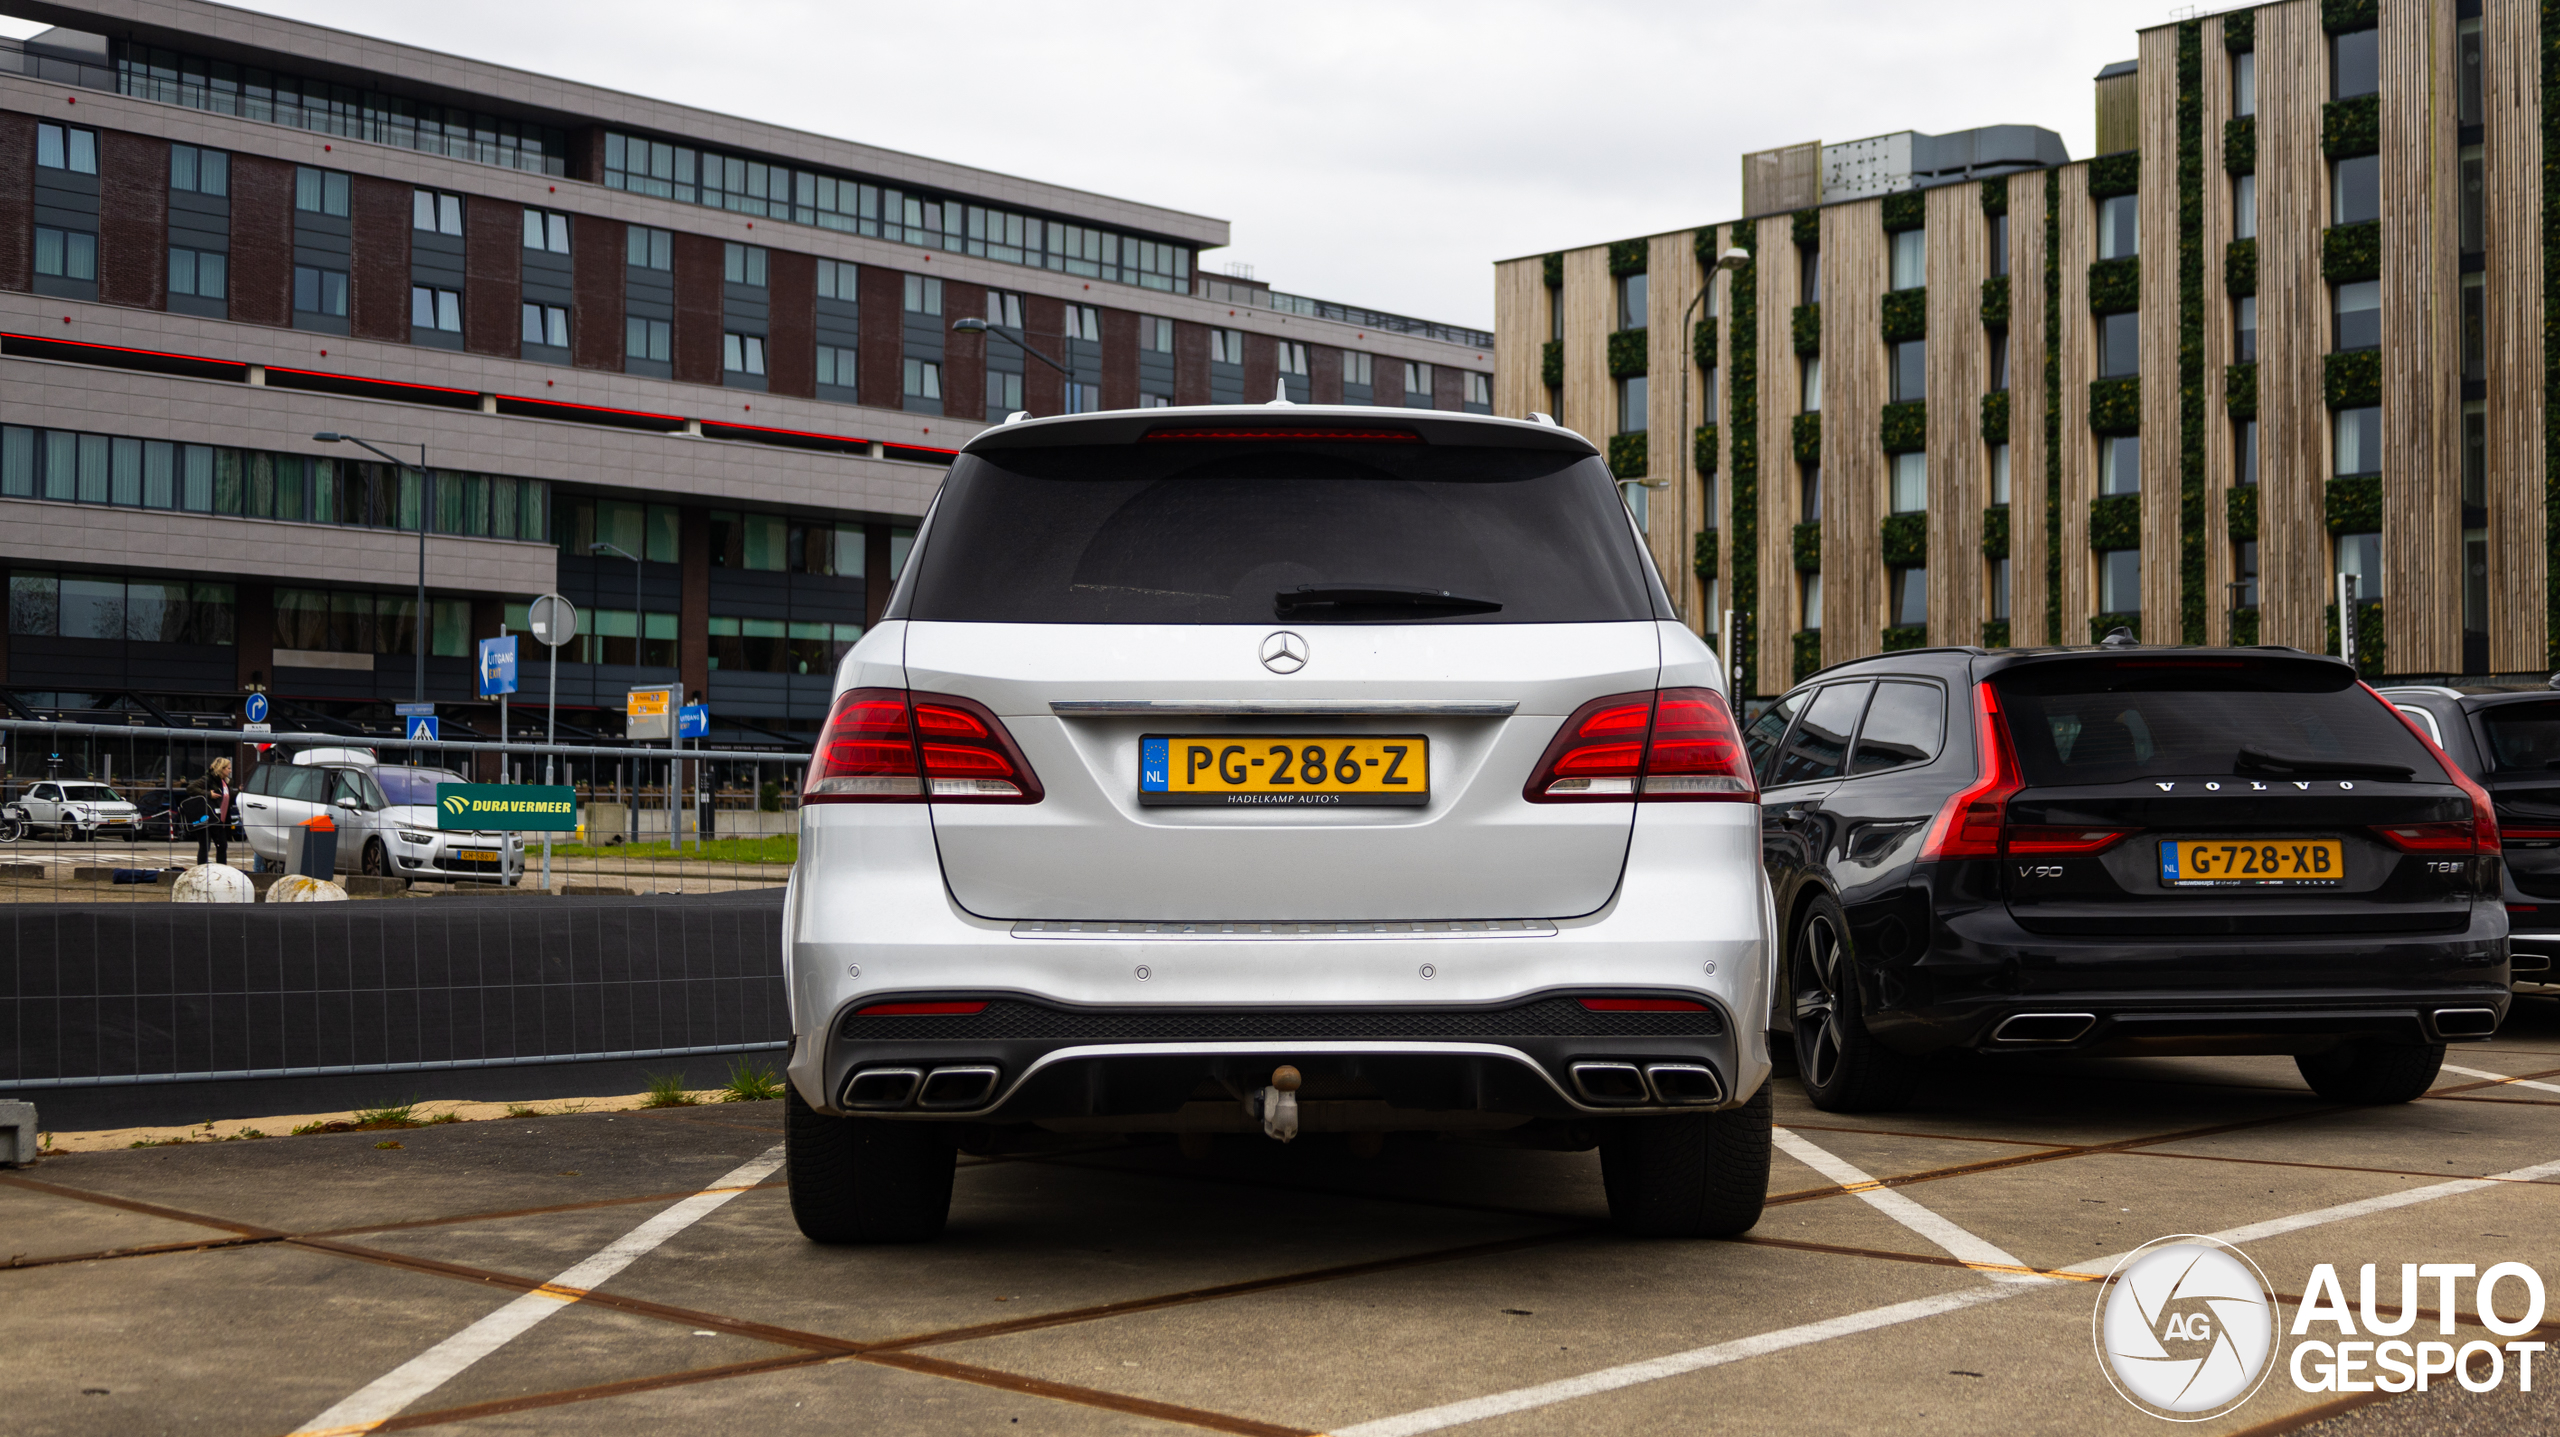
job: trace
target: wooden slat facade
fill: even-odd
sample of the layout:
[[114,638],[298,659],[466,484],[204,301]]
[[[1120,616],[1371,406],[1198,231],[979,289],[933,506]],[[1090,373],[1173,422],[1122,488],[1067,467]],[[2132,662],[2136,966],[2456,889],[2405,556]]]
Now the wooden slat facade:
[[2090,501],[2096,496],[2098,472],[2097,446],[2089,428],[2089,385],[2098,373],[2096,327],[2089,312],[2087,270],[2095,255],[2095,208],[2087,193],[2088,165],[2074,164],[2051,172],[2051,182],[2058,185],[2059,407],[2060,506],[2059,543],[2060,630],[2050,641],[2081,644],[2089,641],[2089,620],[2098,610],[2094,560],[2088,544]]
[[2045,631],[2046,578],[2045,391],[2044,379],[2046,302],[2044,285],[2045,195],[2052,178],[2050,171],[2013,175],[2009,180],[2011,275],[2011,636],[2017,646],[2054,641]]
[[2461,362],[2459,325],[2458,136],[2455,113],[2454,14],[2451,6],[2396,0],[2379,6],[2381,251],[2396,258],[2381,266],[2382,453],[2385,661],[2393,670],[2455,673],[2462,668]]
[[1767,693],[1782,693],[1791,681],[1792,636],[1799,625],[1799,598],[1791,547],[1798,498],[1795,466],[1792,457],[1791,426],[1800,398],[1791,334],[1791,315],[1801,281],[1788,215],[1753,220],[1758,294],[1757,353],[1759,429],[1759,540],[1760,592],[1757,645],[1761,689]]
[[1882,227],[1881,199],[1831,205],[1820,213],[1820,236],[1823,261],[1822,512],[1824,663],[1878,653],[1887,612],[1880,526],[1888,507],[1891,465],[1880,444],[1881,413],[1888,394],[1888,350],[1881,337],[1881,304],[1889,279],[1890,242]]
[[1546,409],[1549,401],[1541,376],[1545,342],[1551,329],[1550,298],[1543,276],[1542,256],[1499,262],[1495,268],[1496,332],[1503,337],[1495,352],[1494,412],[1502,417],[1519,418]]
[[1931,644],[1979,643],[1984,599],[1984,568],[1980,553],[1982,508],[1988,501],[1988,458],[1980,427],[1980,403],[1987,386],[1986,332],[1980,318],[1980,291],[1988,266],[1988,234],[1978,185],[1957,183],[1927,192],[1927,452],[1929,468],[1928,639]]
[[2320,652],[2326,643],[2325,620],[2334,569],[2325,516],[2325,482],[2329,472],[2329,421],[2324,399],[2322,361],[2329,348],[2328,288],[2319,271],[2320,236],[2328,221],[2329,189],[2321,143],[2322,107],[2328,94],[2326,40],[2315,0],[2295,0],[2256,11],[2259,341],[2261,642]]
[[2236,560],[2229,533],[2227,491],[2236,480],[2236,438],[2226,399],[2226,367],[2234,361],[2234,311],[2223,272],[2228,245],[2235,236],[2232,179],[2225,167],[2224,127],[2233,114],[2232,67],[2223,36],[2224,17],[2209,18],[2201,33],[2202,244],[2204,277],[2202,301],[2203,415],[2206,642],[2213,644],[2229,643]]
[[1688,308],[1699,295],[1705,275],[1695,258],[1691,233],[1683,231],[1650,238],[1648,258],[1649,475],[1669,487],[1650,491],[1648,538],[1677,613],[1693,631],[1703,631],[1690,545],[1699,525],[1700,500],[1682,421],[1684,410],[1693,427],[1700,411],[1699,372],[1690,355],[1689,330],[1695,314]]
[[2546,546],[2543,355],[2544,311],[2543,214],[2538,10],[2513,0],[2488,4],[2483,25],[2486,191],[2487,310],[2486,317],[2487,522],[2490,669],[2503,673],[2531,672],[2547,666],[2548,555]]
[[2179,605],[2181,582],[2179,293],[2177,187],[2177,29],[2169,27],[2144,32],[2140,37],[2139,106],[2140,189],[2137,197],[2140,271],[2139,360],[2142,381],[2140,466],[2142,555],[2141,609],[2143,639],[2157,643],[2180,642]]
[[1562,390],[1564,412],[1555,416],[1560,424],[1585,436],[1604,451],[1617,429],[1614,385],[1607,371],[1607,338],[1617,327],[1615,283],[1608,271],[1608,248],[1604,245],[1565,252],[1563,266],[1565,319],[1564,380]]

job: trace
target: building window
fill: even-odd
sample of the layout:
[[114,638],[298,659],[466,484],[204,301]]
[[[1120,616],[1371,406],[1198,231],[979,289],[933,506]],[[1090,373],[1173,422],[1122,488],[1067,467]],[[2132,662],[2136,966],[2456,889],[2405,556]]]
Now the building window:
[[1064,385],[1064,412],[1069,414],[1098,412],[1100,408],[1099,399],[1099,386],[1089,383],[1070,381]]
[[2475,272],[2461,275],[2459,316],[2463,379],[2468,382],[2486,382],[2485,313],[2485,274]]
[[631,267],[671,271],[672,235],[669,231],[641,226],[630,226],[626,233],[626,264]]
[[1796,522],[1803,523],[1817,522],[1822,518],[1823,498],[1823,477],[1820,465],[1802,465],[1799,474],[1799,509]]
[[2380,473],[2381,464],[2381,412],[2378,406],[2339,409],[2333,413],[2333,447],[2334,473],[2339,477],[2362,476]]
[[1022,298],[1019,294],[990,289],[986,294],[986,320],[990,325],[1018,330],[1023,329]]
[[90,130],[41,122],[38,126],[37,164],[41,167],[92,175],[98,174],[96,134]]
[[989,370],[985,376],[988,422],[999,422],[1024,408],[1022,391],[1023,375],[1017,372],[1011,373]]
[[939,316],[943,311],[942,280],[913,275],[905,275],[903,279],[903,308],[908,312]]
[[197,193],[209,196],[227,196],[228,155],[224,152],[174,143],[171,147],[171,189],[179,191]]
[[460,196],[421,189],[413,190],[413,230],[459,237],[463,232],[462,210],[463,202]]
[[[420,285],[412,287],[412,323],[414,328],[459,333],[462,327],[461,314],[461,295],[456,291]],[[344,314],[344,300],[342,283],[338,308],[318,310],[323,313]],[[303,307],[297,299],[297,307]]]
[[1070,304],[1064,306],[1064,339],[1099,344],[1101,340],[1097,310],[1090,306]]
[[1822,576],[1818,571],[1800,574],[1800,629],[1818,631],[1823,628]]
[[2458,203],[2459,245],[2463,254],[2478,254],[2485,251],[2485,162],[2483,145],[2463,146],[2459,153],[2459,188]]
[[1229,329],[1211,329],[1210,334],[1211,347],[1210,358],[1212,363],[1239,365],[1243,364],[1242,343],[1242,331]]
[[2009,444],[2001,443],[1990,447],[1989,483],[1990,503],[1994,505],[2008,505],[2011,501],[2011,449]]
[[1926,340],[1910,340],[1889,345],[1890,375],[1890,398],[1894,403],[1926,400]]
[[1799,413],[1819,413],[1822,406],[1822,370],[1820,356],[1809,356],[1800,361],[1800,390]]
[[852,348],[819,344],[816,351],[816,384],[822,388],[852,391],[858,388],[858,353]]
[[1925,567],[1914,566],[1889,570],[1890,602],[1889,623],[1897,627],[1926,625],[1927,619],[1927,571]]
[[2335,546],[2337,574],[2354,579],[2353,598],[2359,605],[2379,601],[2384,597],[2382,535],[2377,532],[2338,535]]
[[910,358],[904,361],[904,395],[910,400],[929,400],[937,402],[941,399],[941,367],[939,363]]
[[1892,513],[1917,513],[1926,511],[1928,466],[1926,453],[1910,452],[1893,456],[1890,502]]
[[2332,166],[2333,192],[2333,224],[2343,225],[2377,220],[2379,216],[2379,155],[2371,155],[2335,161]]
[[2010,274],[2009,217],[2006,213],[1988,217],[1988,273],[1995,276]]
[[297,311],[341,318],[347,314],[348,277],[344,272],[297,265],[294,270],[294,306]]
[[1367,353],[1343,351],[1343,379],[1346,384],[1369,385],[1373,383],[1373,356]]
[[565,306],[524,303],[522,309],[524,344],[566,348],[569,343],[569,312]]
[[727,372],[758,376],[766,374],[764,337],[731,332],[723,335],[723,369]]
[[1797,250],[1799,266],[1799,303],[1810,304],[1820,302],[1822,273],[1819,247],[1801,247]]
[[2233,609],[2253,610],[2259,607],[2258,580],[2258,547],[2255,540],[2238,542],[2234,546],[2234,578],[2231,588]]
[[817,263],[817,294],[819,298],[852,302],[858,300],[858,267],[852,263],[821,259]]
[[2100,439],[2100,495],[2138,494],[2140,488],[2139,456],[2140,452],[2140,436],[2111,436]]
[[2231,56],[2232,93],[2232,111],[2235,116],[2247,116],[2256,114],[2256,99],[2254,51],[2243,51]]
[[2233,233],[2235,239],[2255,238],[2257,234],[2257,176],[2253,173],[2232,177]]
[[1142,348],[1169,355],[1174,352],[1174,323],[1167,318],[1142,317],[1140,323]]
[[2379,281],[2361,281],[2334,285],[2334,303],[2333,348],[2339,351],[2378,349],[2380,340]]
[[296,167],[295,208],[300,211],[345,218],[349,213],[349,177],[344,173],[305,167]]
[[2100,378],[2130,376],[2139,373],[2138,314],[2124,313],[2104,316],[2100,319]]
[[1434,385],[1433,366],[1426,363],[1405,362],[1404,390],[1410,405],[1415,396],[1420,396],[1422,402],[1412,407],[1429,407]]
[[2330,40],[2332,99],[2338,100],[2378,94],[2378,31],[2373,28],[2331,35]]
[[2257,420],[2252,419],[2237,422],[2234,436],[2235,460],[2235,485],[2254,486],[2259,482],[2258,452],[2259,448]]
[[2480,124],[2483,118],[2482,21],[2477,18],[2457,20],[2456,34],[2457,123],[2464,126]]
[[[1470,405],[1491,405],[1490,376],[1479,372],[1466,372],[1465,377],[1465,402]],[[1712,396],[1712,369],[1709,373],[1708,396]],[[1710,423],[1714,419],[1711,406],[1705,417]],[[1301,374],[1305,372],[1302,366],[1297,372]],[[1303,353],[1300,362],[1303,367]]]
[[2464,404],[2462,414],[2461,502],[2466,508],[2486,510],[2486,428],[2485,401],[2471,401]]
[[626,357],[664,363],[671,358],[671,324],[666,320],[626,317]]
[[2106,550],[2099,556],[2101,612],[2113,614],[2137,614],[2141,609],[2140,564],[2141,551],[2137,549]]
[[39,225],[35,227],[35,274],[87,282],[97,279],[97,239],[94,234]]
[[2008,557],[1988,561],[1987,585],[1989,618],[1997,622],[2007,622],[2011,616],[2011,562]]
[[1646,328],[1648,324],[1648,275],[1640,273],[1620,277],[1617,282],[1618,300],[1618,330],[1629,330]]
[[169,289],[172,294],[209,299],[226,298],[227,256],[222,253],[173,246],[169,253]]
[[569,253],[569,217],[564,214],[527,208],[524,212],[523,248],[530,250],[538,250],[565,255]]
[[[1700,407],[1697,419],[1702,423],[1718,423],[1718,398],[1717,369],[1711,366],[1701,370],[1699,394]],[[1483,402],[1489,405],[1490,376],[1479,376],[1483,379],[1487,397]]]
[[[762,288],[767,286],[768,251],[764,247],[733,242],[724,244],[724,282]],[[939,281],[930,281],[936,286],[937,304],[931,312],[939,313],[938,297]]]
[[1301,343],[1283,341],[1277,345],[1279,373],[1304,377],[1308,372],[1305,346]]
[[1994,330],[1987,333],[1988,364],[1988,388],[1994,392],[2005,391],[2011,388],[2009,333],[2005,330]]
[[2256,296],[2241,296],[2234,304],[2234,357],[2236,362],[2245,363],[2253,362],[2258,358]]
[[2138,254],[2139,235],[2138,220],[2138,195],[2113,196],[2098,203],[2098,257],[2103,260],[2133,257]]
[[1898,290],[1920,288],[1926,285],[1926,232],[1923,228],[1898,232],[1891,237],[1891,289]]
[[1167,396],[1156,394],[1141,393],[1138,407],[1145,409],[1172,407],[1172,400]]
[[1617,433],[1646,433],[1648,426],[1648,378],[1644,376],[1632,376],[1618,381],[1618,418]]

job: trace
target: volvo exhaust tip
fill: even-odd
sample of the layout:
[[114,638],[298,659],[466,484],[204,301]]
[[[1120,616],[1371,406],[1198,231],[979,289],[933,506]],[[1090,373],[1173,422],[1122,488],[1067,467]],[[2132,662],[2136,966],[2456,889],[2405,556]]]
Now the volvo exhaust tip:
[[1721,1082],[1713,1069],[1703,1065],[1662,1063],[1646,1066],[1645,1073],[1655,1097],[1662,1104],[1674,1106],[1714,1105],[1722,1102],[1725,1095]]
[[2495,1032],[2498,1020],[2496,1012],[2488,1008],[2438,1009],[2434,1015],[2435,1027],[2440,1035],[2448,1038],[2488,1036]]
[[1995,1028],[1991,1038],[1994,1043],[2047,1045],[2064,1044],[2076,1041],[2092,1030],[2098,1021],[2095,1015],[2086,1013],[2058,1013],[2054,1014],[2019,1014],[2006,1019]]
[[1573,1064],[1570,1070],[1575,1087],[1585,1101],[1594,1105],[1615,1106],[1642,1104],[1649,1099],[1649,1091],[1642,1073],[1634,1064],[1621,1062],[1588,1062]]
[[999,1069],[988,1064],[936,1068],[924,1079],[917,1097],[917,1106],[924,1109],[959,1110],[983,1107],[991,1097],[999,1077]]
[[879,1110],[903,1108],[909,1104],[923,1080],[924,1072],[915,1068],[872,1068],[855,1073],[846,1084],[844,1106],[850,1109]]

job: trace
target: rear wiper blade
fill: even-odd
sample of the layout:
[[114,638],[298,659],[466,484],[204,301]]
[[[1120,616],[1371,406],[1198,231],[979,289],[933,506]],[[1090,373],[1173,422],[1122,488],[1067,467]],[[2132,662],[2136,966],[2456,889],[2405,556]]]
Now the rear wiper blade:
[[1277,592],[1274,597],[1276,611],[1284,617],[1303,611],[1322,608],[1413,608],[1476,613],[1500,611],[1503,606],[1499,601],[1459,595],[1447,591],[1408,586],[1369,584],[1314,584]]
[[2302,758],[2270,754],[2253,748],[2243,747],[2235,755],[2234,771],[2238,773],[2339,774],[2402,781],[2410,779],[2416,771],[2410,766],[2379,762]]

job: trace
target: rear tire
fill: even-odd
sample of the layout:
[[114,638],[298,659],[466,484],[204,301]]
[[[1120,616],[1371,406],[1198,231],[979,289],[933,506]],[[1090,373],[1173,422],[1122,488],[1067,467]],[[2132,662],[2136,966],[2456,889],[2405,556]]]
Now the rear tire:
[[2391,1045],[2352,1041],[2322,1054],[2298,1055],[2294,1060],[2303,1079],[2316,1093],[2330,1101],[2358,1105],[2382,1105],[2408,1102],[2424,1095],[2438,1077],[2446,1045]]
[[809,1240],[825,1243],[878,1243],[928,1241],[940,1234],[948,1216],[956,1158],[953,1136],[944,1124],[830,1117],[807,1106],[795,1086],[786,1081],[786,1173],[791,1210],[799,1228]]
[[1809,906],[1790,957],[1794,1006],[1793,1038],[1799,1078],[1815,1107],[1830,1112],[1884,1112],[1903,1106],[1916,1085],[1916,1063],[1883,1047],[1867,1029],[1845,915],[1833,899],[1822,895]]
[[1603,1180],[1614,1229],[1629,1236],[1709,1238],[1735,1236],[1755,1226],[1766,1202],[1771,1163],[1773,1103],[1771,1085],[1767,1082],[1741,1107],[1723,1112],[1612,1120],[1599,1124]]

